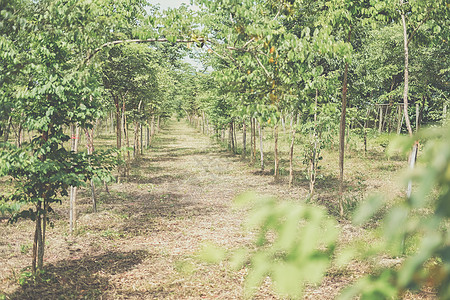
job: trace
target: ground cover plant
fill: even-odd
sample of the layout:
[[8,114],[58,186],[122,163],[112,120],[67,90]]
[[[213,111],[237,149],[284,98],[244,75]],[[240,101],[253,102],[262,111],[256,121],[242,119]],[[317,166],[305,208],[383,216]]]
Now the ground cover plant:
[[[448,96],[448,4],[444,1],[258,1],[195,1],[197,11],[185,5],[164,11],[144,0],[108,1],[17,0],[0,2],[0,137],[0,217],[2,233],[0,243],[0,297],[8,299],[35,298],[276,298],[283,297],[302,298],[448,298],[448,172],[449,168],[447,116]],[[232,201],[255,204],[236,207]],[[250,196],[238,196],[249,190],[256,192]]]

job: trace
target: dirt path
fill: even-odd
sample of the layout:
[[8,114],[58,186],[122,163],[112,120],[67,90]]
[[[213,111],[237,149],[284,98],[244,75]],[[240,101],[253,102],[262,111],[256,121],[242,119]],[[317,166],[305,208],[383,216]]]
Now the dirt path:
[[[230,249],[247,244],[251,241],[251,234],[243,230],[241,225],[246,213],[232,209],[232,200],[237,194],[249,190],[277,195],[282,198],[298,199],[305,191],[300,188],[290,190],[284,185],[275,185],[271,176],[258,175],[237,157],[230,155],[209,139],[184,123],[173,121],[158,135],[153,148],[133,164],[131,177],[125,182],[110,186],[111,195],[100,192],[100,211],[96,214],[88,213],[90,205],[86,190],[80,204],[81,211],[77,234],[71,238],[67,233],[67,219],[65,206],[56,208],[61,218],[55,223],[55,229],[49,231],[46,258],[49,279],[47,283],[19,286],[12,281],[19,279],[20,269],[29,264],[30,252],[21,251],[24,243],[31,241],[32,225],[28,222],[21,222],[13,226],[0,225],[7,233],[0,239],[0,263],[5,274],[0,276],[0,287],[11,299],[77,298],[122,299],[205,299],[242,299],[242,287],[245,271],[233,272],[223,265],[210,265],[197,261],[195,254],[203,242],[210,241]],[[312,290],[307,299],[330,299],[338,292],[332,281],[327,288]],[[255,298],[267,299],[273,297],[266,284]]]

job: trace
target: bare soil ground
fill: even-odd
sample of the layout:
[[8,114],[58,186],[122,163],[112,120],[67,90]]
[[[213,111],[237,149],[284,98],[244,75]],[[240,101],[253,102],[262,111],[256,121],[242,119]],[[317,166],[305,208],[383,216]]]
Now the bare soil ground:
[[[275,195],[281,199],[305,199],[307,185],[300,182],[290,190],[284,182],[274,182],[272,176],[256,172],[253,168],[183,122],[173,121],[160,132],[152,148],[133,163],[130,177],[110,186],[110,194],[99,188],[99,211],[92,214],[88,190],[80,191],[78,228],[72,237],[68,232],[68,221],[67,203],[55,207],[54,228],[48,230],[45,260],[46,272],[40,282],[19,284],[24,270],[30,266],[33,225],[30,221],[22,221],[8,226],[5,220],[0,220],[0,294],[8,299],[243,299],[243,282],[247,270],[232,271],[226,264],[213,265],[201,262],[196,257],[200,246],[207,240],[231,250],[251,243],[253,235],[241,227],[247,212],[233,209],[232,200],[237,194],[250,190],[263,194]],[[371,262],[355,262],[347,268],[330,271],[321,285],[307,288],[304,299],[334,299],[341,289],[371,269]],[[364,229],[357,228],[345,221],[340,224],[343,243],[364,235]],[[267,280],[256,294],[254,299],[276,299]],[[377,178],[361,178],[365,185],[379,185]],[[322,196],[328,185],[324,179],[319,185]],[[415,299],[433,299],[431,294],[419,296]],[[354,167],[355,177],[362,176]],[[328,196],[321,201],[332,198]]]

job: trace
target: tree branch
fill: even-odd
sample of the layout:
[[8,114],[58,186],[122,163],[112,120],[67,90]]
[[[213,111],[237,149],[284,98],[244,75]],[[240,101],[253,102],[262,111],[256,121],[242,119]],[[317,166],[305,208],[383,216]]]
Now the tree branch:
[[413,37],[420,27],[429,19],[431,13],[431,9],[430,11],[428,11],[427,15],[422,21],[413,31],[407,41],[408,46],[411,41]]
[[252,53],[254,57],[260,66],[262,67],[265,72],[267,76],[268,77],[272,79],[271,75],[270,74],[261,62],[257,56],[253,53]]
[[[108,42],[95,49],[93,53],[89,54],[88,55],[85,60],[84,63],[88,63],[92,58],[92,57],[103,49],[107,47],[126,43],[143,43],[164,42],[171,42],[166,38],[156,38],[151,39],[137,39],[119,40]],[[178,39],[174,42],[177,43],[189,43],[200,42],[202,43],[207,42],[210,40],[204,38],[200,38],[198,39]]]

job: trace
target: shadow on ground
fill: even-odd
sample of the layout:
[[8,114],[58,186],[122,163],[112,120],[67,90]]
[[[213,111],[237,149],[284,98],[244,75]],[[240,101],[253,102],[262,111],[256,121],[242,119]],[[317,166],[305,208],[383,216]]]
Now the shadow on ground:
[[132,269],[150,255],[147,251],[140,250],[129,252],[111,252],[96,256],[90,256],[75,260],[63,260],[53,265],[48,265],[44,274],[39,278],[34,281],[30,280],[17,291],[8,297],[11,299],[94,299],[98,298],[106,291],[114,288],[109,282],[108,278],[112,275],[123,273]]

